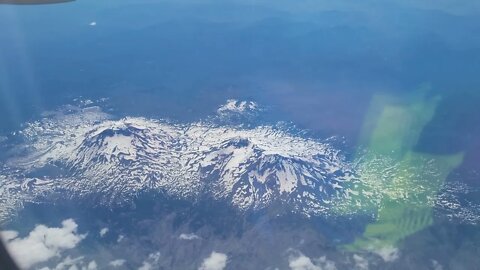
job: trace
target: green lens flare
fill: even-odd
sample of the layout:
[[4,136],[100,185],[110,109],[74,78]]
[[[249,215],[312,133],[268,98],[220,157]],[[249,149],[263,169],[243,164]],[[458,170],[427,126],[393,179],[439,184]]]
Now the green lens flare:
[[427,97],[428,89],[423,89],[406,99],[400,100],[385,96],[377,96],[373,99],[370,111],[367,115],[361,140],[361,147],[362,151],[357,157],[358,176],[360,180],[351,189],[351,197],[344,203],[339,203],[338,212],[344,213],[363,211],[374,214],[376,218],[374,222],[366,226],[364,234],[352,243],[344,247],[349,251],[375,251],[397,247],[403,239],[431,225],[433,221],[433,208],[435,197],[442,187],[450,172],[461,164],[463,160],[463,152],[452,155],[435,155],[414,151],[423,129],[434,116],[439,97]]

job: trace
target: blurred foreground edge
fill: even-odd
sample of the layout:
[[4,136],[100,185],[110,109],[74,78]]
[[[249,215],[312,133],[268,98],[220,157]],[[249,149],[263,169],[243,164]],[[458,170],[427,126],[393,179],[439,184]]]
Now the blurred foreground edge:
[[2,240],[0,238],[0,269],[5,270],[19,270],[19,269],[16,265],[13,260],[8,253],[6,249]]
[[46,4],[53,4],[58,3],[71,2],[76,0],[0,0],[0,4],[4,4],[23,5],[27,5]]
[[[1,240],[0,238],[0,269],[5,270],[18,270],[18,268],[8,253]],[[71,2],[75,0],[0,0],[0,4],[12,4],[21,5],[48,4],[53,4],[58,3]]]

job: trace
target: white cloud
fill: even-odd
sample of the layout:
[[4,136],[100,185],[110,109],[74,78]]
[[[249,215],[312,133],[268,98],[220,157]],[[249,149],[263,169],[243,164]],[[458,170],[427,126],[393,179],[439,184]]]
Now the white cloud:
[[18,237],[18,233],[13,231],[2,232],[2,236],[6,234],[5,242],[8,250],[20,266],[22,268],[26,269],[38,263],[47,261],[51,258],[59,255],[61,251],[74,248],[82,240],[87,236],[85,235],[77,234],[77,225],[73,219],[67,219],[62,222],[62,227],[58,228],[54,227],[50,228],[43,225],[37,225],[29,234],[29,235],[23,238]]
[[0,232],[1,236],[4,241],[8,241],[13,240],[13,239],[18,237],[18,232],[10,230],[8,231],[4,231]]
[[91,26],[95,26],[98,24],[94,21],[89,24]]
[[113,267],[119,267],[124,265],[126,261],[127,260],[122,259],[118,259],[116,260],[110,261],[109,265]]
[[184,233],[180,234],[179,239],[184,240],[196,240],[201,238],[197,235],[192,233],[190,234],[182,234]]
[[321,268],[314,265],[310,258],[307,257],[303,255],[302,255],[295,258],[291,258],[289,261],[289,267],[293,270],[321,270]]
[[355,262],[355,269],[362,270],[368,270],[369,268],[369,264],[368,260],[354,253],[353,258]]
[[289,266],[291,270],[335,270],[337,269],[334,262],[327,260],[325,256],[313,260],[308,257],[304,255],[300,252],[296,251],[294,255],[290,256],[289,261]]
[[64,270],[69,269],[73,267],[76,267],[77,264],[83,264],[84,257],[82,256],[75,258],[72,259],[69,255],[65,258],[53,268],[44,267],[39,270]]
[[99,232],[100,236],[103,237],[108,233],[109,229],[107,228],[102,228]]
[[160,252],[155,252],[157,253],[151,253],[147,259],[143,262],[142,266],[137,269],[139,270],[150,270],[159,268],[157,267],[156,267],[161,256]]
[[123,241],[124,237],[123,235],[119,235],[119,237],[117,239],[117,243],[119,243]]
[[92,261],[88,264],[87,269],[88,270],[97,270],[97,265],[96,261]]
[[386,246],[384,247],[379,248],[375,249],[372,249],[372,252],[378,255],[386,262],[392,262],[399,258],[400,254],[399,250],[397,248],[390,246]]
[[222,270],[226,267],[228,258],[226,254],[216,252],[212,252],[210,256],[204,259],[204,260],[201,266],[200,266],[199,270]]
[[87,265],[86,263],[83,256],[78,257],[73,259],[69,256],[65,257],[62,262],[58,263],[55,267],[56,268],[51,268],[45,267],[39,270],[76,270],[74,269],[83,270],[98,270],[98,266],[96,262],[97,261],[92,260]]
[[432,264],[433,270],[443,270],[443,266],[437,261],[436,260],[432,260]]
[[140,270],[151,270],[153,269],[151,264],[148,262],[143,262],[142,266],[137,269]]

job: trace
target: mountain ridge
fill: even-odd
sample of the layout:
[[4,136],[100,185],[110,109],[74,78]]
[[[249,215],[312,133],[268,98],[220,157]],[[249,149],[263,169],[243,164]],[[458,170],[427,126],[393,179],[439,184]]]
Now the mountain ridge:
[[[101,193],[103,203],[123,203],[143,191],[158,190],[175,197],[195,199],[206,195],[218,200],[225,200],[242,211],[263,209],[276,202],[285,203],[307,215],[320,214],[333,198],[347,195],[349,189],[344,189],[343,183],[352,180],[353,173],[339,151],[328,144],[320,141],[295,135],[274,126],[258,126],[247,128],[240,126],[226,126],[213,123],[199,122],[187,124],[173,124],[165,121],[138,117],[128,117],[116,119],[102,111],[100,107],[70,107],[29,124],[19,133],[24,142],[18,152],[7,160],[7,169],[2,170],[13,179],[17,177],[12,172],[16,172],[19,178],[26,178],[24,188],[33,198],[39,187],[43,189],[69,190],[76,194]],[[230,107],[236,115],[246,109],[250,115],[257,104],[230,101],[228,106],[222,106],[221,114],[224,118]],[[58,176],[41,175],[29,179],[24,176],[40,174],[48,166],[61,168],[62,174]]]

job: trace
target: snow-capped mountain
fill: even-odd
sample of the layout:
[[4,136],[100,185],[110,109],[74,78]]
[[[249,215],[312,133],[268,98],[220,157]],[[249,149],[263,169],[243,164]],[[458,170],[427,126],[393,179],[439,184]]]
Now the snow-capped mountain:
[[251,122],[258,119],[258,117],[265,110],[254,101],[239,101],[234,99],[230,99],[224,104],[220,105],[216,112],[215,118],[217,122],[219,122],[225,125],[232,125],[230,124],[239,125],[245,125],[251,124]]
[[[114,119],[97,107],[84,108],[68,107],[29,125],[19,133],[23,140],[22,144],[7,161],[3,174],[11,177],[13,183],[19,178],[27,179],[28,185],[20,189],[34,197],[37,193],[37,184],[42,184],[42,190],[68,190],[75,196],[95,194],[101,203],[125,203],[142,191],[161,191],[171,196],[194,200],[205,196],[226,201],[241,210],[252,210],[263,209],[273,203],[284,203],[304,214],[319,214],[334,198],[346,195],[345,182],[352,180],[351,170],[338,151],[326,143],[292,134],[277,127],[269,126],[260,126],[249,128],[222,126],[201,122],[186,124],[177,124],[145,118],[132,118]],[[58,173],[43,173],[53,169]]]
[[[71,177],[99,180],[87,182],[106,193],[133,193],[145,189],[162,189],[173,192],[172,194],[180,196],[190,196],[198,190],[198,181],[191,172],[184,170],[181,161],[181,154],[185,149],[186,145],[182,138],[182,130],[175,126],[141,118],[127,118],[115,121],[106,121],[94,126],[84,134],[81,143],[75,146],[70,153],[66,153],[62,163],[67,167]],[[180,181],[187,178],[191,181]]]
[[192,141],[193,160],[199,164],[200,178],[210,181],[215,197],[228,198],[237,206],[243,209],[256,208],[262,208],[274,201],[279,199],[287,201],[307,212],[313,212],[322,208],[333,197],[339,196],[345,192],[342,187],[342,182],[347,180],[350,173],[346,164],[340,157],[339,153],[326,144],[311,140],[289,135],[281,130],[270,127],[259,127],[252,129],[244,130],[229,128],[209,128],[198,126],[189,128],[187,133],[190,137],[201,138]]
[[257,103],[252,101],[240,101],[233,99],[229,99],[226,103],[220,106],[217,110],[217,114],[221,116],[227,117],[231,117],[235,115],[240,116],[252,116],[258,114],[258,112],[262,110],[261,109]]

